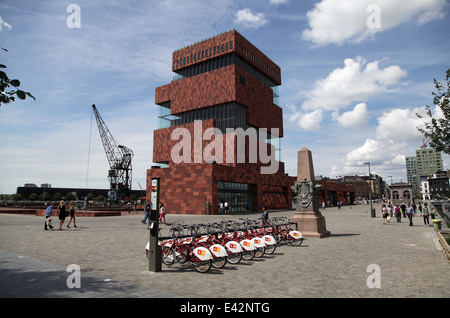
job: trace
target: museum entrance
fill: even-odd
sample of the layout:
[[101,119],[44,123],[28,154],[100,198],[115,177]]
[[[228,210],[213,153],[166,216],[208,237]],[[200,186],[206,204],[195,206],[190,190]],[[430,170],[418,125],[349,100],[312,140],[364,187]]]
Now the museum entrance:
[[228,205],[228,214],[236,213],[249,212],[253,211],[252,186],[252,184],[219,181],[218,194],[219,202],[219,206],[221,202],[225,207],[225,203],[229,204]]

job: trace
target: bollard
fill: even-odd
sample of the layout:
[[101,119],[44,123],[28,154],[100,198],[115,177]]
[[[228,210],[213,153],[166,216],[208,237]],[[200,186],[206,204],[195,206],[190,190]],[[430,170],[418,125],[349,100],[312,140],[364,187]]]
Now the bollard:
[[149,271],[157,272],[161,271],[162,252],[160,247],[158,243],[159,235],[159,221],[158,223],[159,215],[159,207],[160,203],[159,196],[160,178],[153,178],[152,181],[151,195],[152,209],[150,213],[150,219],[148,227],[150,234],[149,243],[150,241],[149,260]]
[[434,230],[435,232],[439,232],[440,229],[441,231],[441,222],[443,221],[434,219],[433,221],[432,219],[432,222],[434,226]]

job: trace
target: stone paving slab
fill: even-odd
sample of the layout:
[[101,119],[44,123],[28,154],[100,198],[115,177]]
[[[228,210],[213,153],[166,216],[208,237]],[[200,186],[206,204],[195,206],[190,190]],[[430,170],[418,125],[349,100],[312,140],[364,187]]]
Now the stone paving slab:
[[[83,272],[80,273],[80,289],[73,285],[76,281],[72,275],[76,272],[68,267],[50,263],[40,259],[32,258],[0,249],[0,298],[108,298],[134,298],[138,297],[169,298],[174,296],[170,294],[132,285],[124,282],[120,282]],[[71,287],[73,288],[68,287],[68,280]]]
[[[146,226],[141,223],[142,215],[128,215],[106,218],[81,218],[77,220],[78,229],[43,231],[43,217],[4,214],[0,216],[0,282],[9,288],[1,287],[0,297],[29,297],[29,288],[23,285],[45,283],[37,297],[166,297],[213,298],[220,297],[243,298],[293,298],[306,297],[317,298],[430,297],[450,297],[450,265],[436,241],[436,236],[432,227],[425,227],[421,217],[414,217],[414,226],[410,227],[404,218],[401,223],[392,222],[383,226],[381,218],[370,218],[368,205],[322,209],[331,236],[326,238],[307,238],[299,248],[280,244],[274,254],[235,265],[228,264],[222,269],[212,269],[206,274],[198,273],[189,265],[162,266],[162,271],[157,273],[149,272],[144,249],[150,235]],[[244,215],[203,216],[195,215],[166,215],[167,223],[181,220],[187,223],[204,223],[242,217],[259,218],[260,213]],[[66,281],[70,273],[66,271],[68,264],[77,264],[82,270],[80,289],[67,289]],[[369,288],[367,282],[375,282],[372,268],[379,268],[379,288]],[[294,211],[271,212],[270,216],[292,216]],[[43,276],[54,278],[49,281],[41,280]],[[380,206],[374,205],[379,212]]]

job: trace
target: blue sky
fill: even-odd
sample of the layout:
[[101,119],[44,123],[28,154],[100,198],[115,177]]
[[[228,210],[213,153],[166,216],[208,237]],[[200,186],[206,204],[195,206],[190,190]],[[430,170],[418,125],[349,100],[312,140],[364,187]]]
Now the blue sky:
[[[297,151],[305,146],[312,151],[315,173],[331,177],[352,174],[368,175],[366,161],[371,162],[371,172],[379,174],[388,182],[406,181],[405,156],[414,155],[424,138],[415,128],[423,123],[415,117],[415,112],[423,112],[423,105],[432,105],[433,78],[443,81],[446,69],[450,67],[449,6],[446,0],[411,1],[395,0],[311,0],[195,1],[191,0],[127,1],[98,0],[94,1],[4,0],[0,5],[0,46],[9,50],[1,53],[1,63],[7,65],[7,76],[21,80],[21,88],[32,93],[36,98],[0,106],[0,184],[2,193],[16,193],[16,187],[28,183],[50,183],[54,187],[75,187],[108,188],[107,172],[109,168],[95,121],[91,125],[92,103],[96,105],[117,142],[133,150],[133,189],[145,188],[146,171],[152,164],[153,132],[157,124],[157,109],[154,103],[155,88],[172,81],[171,62],[172,51],[234,28],[282,68],[279,104],[283,109],[284,123],[284,137],[282,141],[282,157],[289,175],[296,175]],[[71,3],[79,6],[80,28],[70,28],[67,20],[76,11],[67,10]],[[450,168],[449,156],[444,155],[445,169]]]

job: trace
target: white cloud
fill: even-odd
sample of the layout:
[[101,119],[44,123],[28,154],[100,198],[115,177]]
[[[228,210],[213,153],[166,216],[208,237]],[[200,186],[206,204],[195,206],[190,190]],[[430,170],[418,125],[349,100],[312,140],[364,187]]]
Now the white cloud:
[[12,26],[8,23],[4,21],[1,17],[0,15],[0,31],[2,31],[3,27],[4,27],[10,30],[12,29]]
[[279,4],[284,4],[288,2],[290,0],[270,0],[270,4],[278,5]]
[[369,114],[367,110],[367,106],[364,102],[356,105],[352,111],[348,111],[340,115],[336,112],[332,115],[334,120],[336,120],[341,127],[350,128],[357,128],[364,127],[368,124],[369,118]]
[[320,108],[328,110],[336,110],[348,105],[354,101],[366,101],[369,97],[386,91],[388,87],[399,82],[401,78],[405,77],[407,73],[396,65],[389,66],[383,69],[379,68],[379,61],[367,63],[365,59],[359,56],[354,59],[349,58],[344,60],[344,67],[335,69],[329,74],[327,78],[316,81],[314,89],[306,94],[307,98],[301,108],[308,109],[315,109]]
[[379,124],[376,130],[376,138],[379,140],[392,140],[406,142],[417,140],[420,140],[422,134],[417,129],[417,127],[423,127],[423,121],[416,116],[416,113],[421,112],[423,109],[416,108],[411,110],[407,108],[405,109],[396,108],[384,113],[378,120]]
[[[388,30],[402,24],[410,22],[415,22],[418,26],[435,19],[443,18],[445,14],[444,9],[446,5],[446,0],[411,0],[406,3],[404,0],[323,0],[317,3],[313,9],[307,12],[307,17],[309,21],[309,28],[303,31],[303,39],[310,41],[317,46],[321,46],[329,44],[334,44],[341,45],[347,42],[357,43],[372,37],[377,33]],[[372,27],[368,21],[379,18],[379,27]]]
[[[356,148],[348,152],[344,162],[341,174],[350,173],[355,173],[355,171],[364,171],[361,167],[364,162],[370,162],[373,172],[378,174],[383,173],[385,177],[394,173],[398,173],[399,169],[403,170],[405,166],[405,154],[419,147],[423,136],[418,132],[417,127],[423,125],[422,121],[416,117],[416,113],[424,113],[424,108],[407,109],[396,108],[384,113],[378,119],[378,126],[376,129],[376,134],[375,139],[367,138],[362,146]],[[337,174],[337,171],[332,172]]]
[[317,130],[321,128],[320,124],[322,120],[322,111],[323,110],[319,109],[318,110],[305,114],[300,113],[302,112],[296,112],[290,117],[290,121],[297,121],[298,125],[302,128],[309,131],[313,131]]
[[359,162],[360,165],[364,161],[381,162],[383,158],[381,150],[381,145],[379,141],[371,139],[366,139],[364,145],[358,148],[351,151],[347,154],[347,160],[354,162]]
[[395,142],[390,140],[376,140],[368,138],[363,145],[349,152],[346,157],[347,161],[345,164],[349,167],[355,167],[360,166],[366,162],[370,162],[371,166],[381,166],[381,169],[390,167],[385,167],[393,164],[403,166],[405,165],[404,156],[401,154],[404,150],[407,144]]
[[266,24],[268,21],[265,17],[265,13],[259,13],[253,14],[249,8],[244,9],[240,10],[235,14],[236,18],[236,23],[241,24],[246,27],[254,28],[258,28]]
[[406,160],[406,156],[401,154],[396,155],[392,160],[391,159],[392,164],[399,166],[405,165]]

